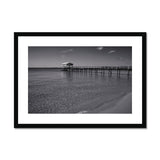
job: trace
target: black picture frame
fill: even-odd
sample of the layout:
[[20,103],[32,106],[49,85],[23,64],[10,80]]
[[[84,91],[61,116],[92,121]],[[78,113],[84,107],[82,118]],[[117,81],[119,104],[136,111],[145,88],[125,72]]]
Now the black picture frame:
[[[147,74],[147,39],[147,33],[145,32],[15,32],[14,35],[14,128],[146,128],[147,126],[147,104],[146,100],[147,92],[147,80],[146,76]],[[19,124],[18,120],[19,114],[18,116],[18,111],[20,106],[18,104],[18,87],[19,89],[18,82],[18,66],[18,53],[19,37],[21,37],[22,36],[37,36],[35,37],[42,36],[134,36],[134,37],[138,36],[142,37],[142,123],[140,124]]]

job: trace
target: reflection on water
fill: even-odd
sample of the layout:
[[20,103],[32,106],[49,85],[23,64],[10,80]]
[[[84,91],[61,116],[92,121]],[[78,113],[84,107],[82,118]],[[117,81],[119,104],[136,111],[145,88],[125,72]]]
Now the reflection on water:
[[115,72],[111,73],[107,72],[81,72],[65,71],[61,71],[61,77],[65,79],[69,82],[73,81],[75,79],[83,78],[87,79],[87,78],[91,79],[95,79],[95,80],[99,79],[100,80],[104,80],[109,79],[107,80],[114,78],[118,79],[122,78],[131,79],[131,75],[128,75],[127,72],[124,71],[124,72],[120,74],[120,75]]
[[[63,76],[68,82],[72,82],[73,78],[73,72],[67,72],[63,71],[62,74],[63,72]],[[75,75],[74,78],[76,78]]]

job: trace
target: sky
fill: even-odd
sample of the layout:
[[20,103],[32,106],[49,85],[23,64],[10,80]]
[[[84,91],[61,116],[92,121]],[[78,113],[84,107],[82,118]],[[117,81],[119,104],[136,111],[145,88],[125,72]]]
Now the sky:
[[70,62],[74,64],[74,66],[131,66],[132,64],[132,47],[128,46],[122,47],[114,46],[116,47],[103,46],[85,47],[73,46],[75,47],[70,46],[64,47],[39,47],[34,46],[36,47],[28,47],[28,66],[29,68],[36,67],[62,67],[62,63],[66,62]]

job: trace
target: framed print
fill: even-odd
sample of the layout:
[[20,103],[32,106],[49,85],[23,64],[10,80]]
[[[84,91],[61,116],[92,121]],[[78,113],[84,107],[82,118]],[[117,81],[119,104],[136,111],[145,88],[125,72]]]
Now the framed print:
[[69,32],[16,32],[14,35],[14,88],[14,127],[17,128],[146,128],[146,32]]

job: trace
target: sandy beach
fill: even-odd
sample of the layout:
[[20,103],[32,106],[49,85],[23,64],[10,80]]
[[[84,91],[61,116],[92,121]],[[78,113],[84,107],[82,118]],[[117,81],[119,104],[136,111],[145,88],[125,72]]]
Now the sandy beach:
[[81,108],[91,108],[88,110],[84,110],[78,113],[132,113],[132,94],[130,93],[126,93],[128,94],[123,94],[119,96],[112,98],[108,100],[105,99],[105,95],[104,97],[96,98],[95,99],[91,101],[85,102],[85,104],[81,104],[80,107]]
[[132,95],[133,94],[129,93],[123,97],[119,100],[118,101],[115,105],[110,108],[107,109],[103,112],[116,113],[132,113]]

